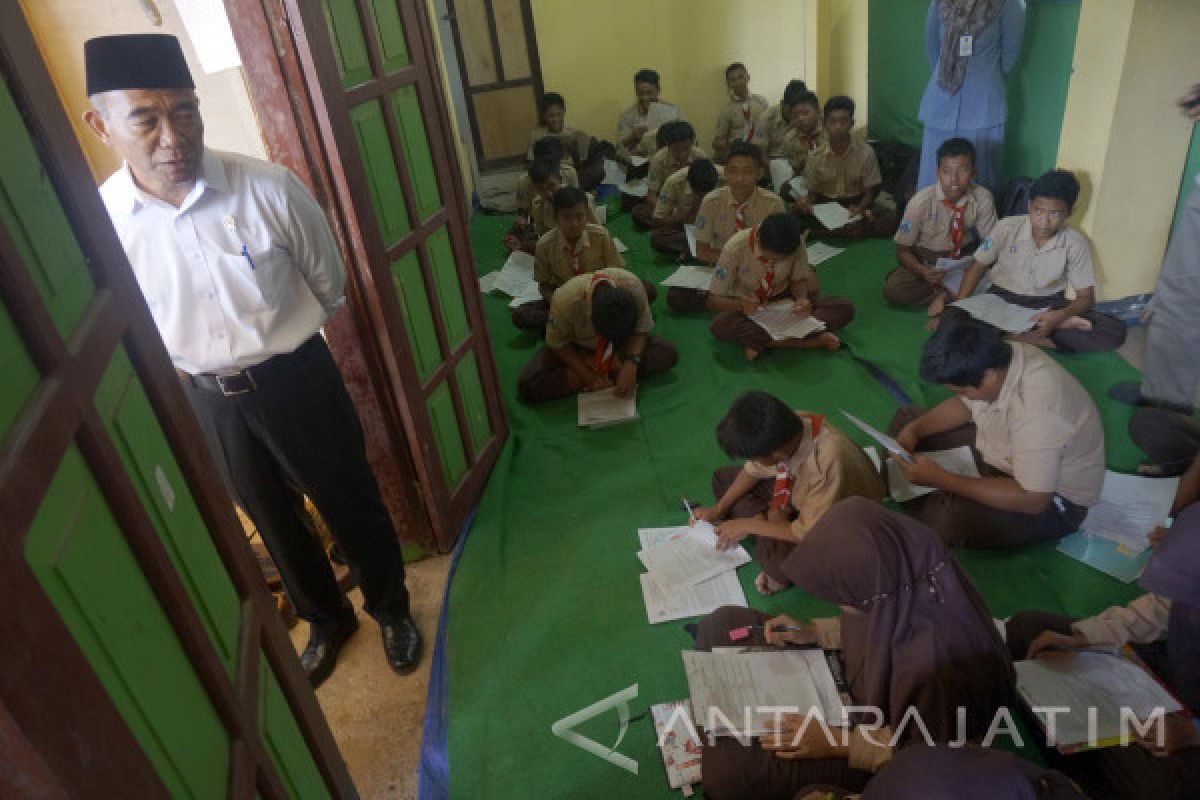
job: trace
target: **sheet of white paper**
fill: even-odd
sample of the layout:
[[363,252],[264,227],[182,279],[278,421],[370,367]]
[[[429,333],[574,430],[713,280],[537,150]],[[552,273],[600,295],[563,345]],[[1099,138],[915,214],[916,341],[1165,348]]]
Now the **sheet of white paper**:
[[[702,782],[702,745],[694,722],[686,724],[693,719],[689,700],[683,700],[653,705],[651,711],[656,735],[655,740],[661,750],[669,784],[674,790]],[[684,793],[685,798],[692,795],[690,788]]]
[[632,167],[639,167],[647,163],[649,159],[646,157],[638,155],[630,155],[630,163]]
[[632,181],[625,181],[618,185],[618,188],[622,193],[637,197],[645,197],[648,192],[648,186],[645,179],[639,179]]
[[174,0],[182,21],[204,72],[210,74],[242,65],[224,5],[220,0]]
[[1007,642],[1007,627],[1006,629],[1007,618],[1003,619],[999,618],[993,618],[993,622],[1002,641]]
[[694,584],[708,579],[722,572],[732,570],[752,560],[746,550],[740,546],[724,551],[716,549],[717,539],[713,526],[706,522],[698,522],[688,528],[685,536],[671,539],[664,544],[639,551],[637,555],[647,570],[656,573],[657,578],[668,584]]
[[626,170],[621,164],[611,159],[605,159],[603,163],[604,167],[604,176],[601,183],[612,185],[618,185],[624,182],[626,177]]
[[815,242],[806,246],[806,251],[810,265],[815,267],[821,263],[844,252],[844,248],[838,248],[822,242]]
[[876,446],[870,445],[862,448],[873,464],[878,473],[882,468],[882,462],[879,450]]
[[834,201],[815,205],[812,212],[827,230],[835,230],[860,219],[858,215],[852,217],[844,207]]
[[[533,282],[534,256],[519,250],[511,252],[507,260],[500,270],[485,276],[492,290],[499,290],[511,296],[518,296],[527,291],[529,284]],[[496,275],[494,279],[489,276]]]
[[679,117],[679,112],[678,107],[670,103],[656,102],[652,102],[648,107],[646,117],[646,126],[649,131],[654,131],[663,124]]
[[597,206],[593,206],[593,210],[596,216],[598,224],[602,225],[606,225],[608,207],[605,205],[599,205]]
[[686,535],[689,525],[649,528],[638,528],[638,536],[641,549],[649,549],[664,544],[673,539]]
[[[921,452],[919,453],[953,474],[973,477],[980,477],[971,449],[966,445],[950,450]],[[914,485],[907,478],[893,459],[887,461],[887,477],[891,498],[900,504],[937,491],[932,487]]]
[[[797,708],[802,715],[811,712],[833,726],[845,725],[846,714],[822,650],[815,649],[746,653],[683,651],[682,655],[696,724],[707,727],[711,721],[714,726],[708,732],[714,735],[731,735],[724,720],[735,725],[737,735],[763,735],[776,723],[776,711],[766,710],[780,707]],[[719,714],[709,709],[720,709]]]
[[864,421],[842,409],[844,415],[861,430],[881,445],[890,453],[911,462],[911,456],[896,440],[875,428]]
[[578,393],[578,426],[583,427],[603,427],[637,419],[636,400],[636,390],[625,397],[617,397],[614,388]]
[[510,302],[509,307],[513,309],[530,302],[535,302],[543,299],[538,284],[531,280],[524,289],[518,294],[514,296]]
[[714,268],[688,264],[679,266],[673,274],[661,282],[662,286],[696,289],[707,291],[710,287],[715,272]]
[[742,607],[747,607],[746,598],[735,570],[731,570],[719,574],[707,580],[694,584],[672,584],[664,581],[652,572],[640,573],[640,580],[649,623],[653,624],[705,615],[723,606],[731,605]]
[[795,176],[795,170],[787,159],[770,159],[769,168],[772,187],[777,194],[782,192],[783,186]]
[[1148,547],[1147,535],[1161,525],[1169,514],[1180,481],[1179,477],[1167,478],[1151,478],[1106,471],[1100,501],[1090,508],[1082,526],[1083,532],[1108,539],[1126,547],[1134,555]]
[[783,300],[761,307],[749,318],[769,334],[774,341],[789,339],[801,339],[813,333],[824,330],[825,324],[814,316],[799,317],[792,312],[793,300]]
[[496,270],[480,277],[479,282],[481,293],[486,294],[496,290],[500,275],[500,271]]
[[807,197],[809,192],[803,175],[798,175],[787,181],[786,185],[790,190],[792,198],[803,197]]
[[1096,742],[1121,736],[1121,708],[1125,707],[1140,720],[1148,719],[1160,706],[1167,713],[1180,710],[1180,705],[1142,668],[1123,656],[1095,653],[1076,653],[1071,658],[1016,661],[1018,691],[1031,707],[1068,707],[1071,711],[1054,715],[1058,747],[1088,742],[1088,708],[1096,708]]
[[628,251],[629,248],[617,237],[613,237],[614,246],[617,252],[622,254]]
[[694,224],[684,224],[684,230],[688,245],[689,252],[692,257],[696,257],[696,249],[695,226]]
[[965,273],[965,269],[974,261],[972,256],[958,259],[942,258],[937,259],[935,267],[943,272],[942,285],[948,290],[955,293],[959,292]]
[[1010,303],[992,293],[982,293],[957,301],[953,305],[964,309],[973,317],[1011,334],[1025,333],[1032,328],[1034,316],[1044,309],[1030,309]]

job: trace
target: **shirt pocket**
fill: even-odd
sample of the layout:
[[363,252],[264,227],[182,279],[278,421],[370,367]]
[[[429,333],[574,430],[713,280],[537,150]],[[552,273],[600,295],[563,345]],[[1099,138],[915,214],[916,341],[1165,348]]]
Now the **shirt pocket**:
[[282,294],[288,265],[284,254],[272,245],[260,250],[247,247],[242,252],[234,253],[223,252],[220,256],[222,278],[226,294],[235,308],[250,311],[275,310]]
[[1065,248],[1058,248],[1050,251],[1038,253],[1034,255],[1031,268],[1034,284],[1037,289],[1045,289],[1059,286],[1064,280],[1066,276],[1067,253]]

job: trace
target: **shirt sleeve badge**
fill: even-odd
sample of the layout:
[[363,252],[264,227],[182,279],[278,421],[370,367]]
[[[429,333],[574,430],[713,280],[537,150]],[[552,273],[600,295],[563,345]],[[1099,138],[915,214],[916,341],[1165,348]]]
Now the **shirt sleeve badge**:
[[900,225],[898,229],[900,233],[908,234],[912,232],[912,226],[911,222],[907,220],[903,220]]

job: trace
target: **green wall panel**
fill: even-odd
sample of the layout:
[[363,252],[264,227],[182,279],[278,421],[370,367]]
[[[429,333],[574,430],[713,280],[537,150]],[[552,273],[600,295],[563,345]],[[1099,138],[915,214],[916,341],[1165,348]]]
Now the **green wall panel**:
[[410,60],[398,6],[398,0],[370,0],[371,11],[382,57],[382,68],[385,73],[390,73],[409,64]]
[[458,389],[464,407],[471,436],[473,450],[477,455],[491,437],[492,431],[488,416],[488,412],[481,379],[473,350],[460,360],[455,369]]
[[[1078,2],[1056,0],[1029,0],[1025,37],[1019,61],[1008,79],[1009,114],[1006,131],[1005,178],[1023,175],[1035,176],[1055,165],[1069,81],[1080,7]],[[869,130],[873,138],[900,141],[920,147],[922,126],[917,117],[920,100],[931,71],[924,50],[924,24],[929,0],[870,0],[869,9]]]
[[453,401],[448,383],[442,382],[428,400],[428,409],[435,438],[443,467],[443,473],[448,487],[455,487],[467,469],[466,456],[457,424]]
[[177,798],[224,798],[228,777],[230,741],[167,618],[127,544],[80,452],[73,448],[67,452],[25,540],[25,556],[35,575],[172,795]]
[[240,624],[240,601],[149,402],[148,398],[123,350],[118,352],[100,384],[95,403],[144,505],[172,560],[218,653],[231,675],[235,675]]
[[469,333],[469,322],[467,317],[453,253],[447,230],[444,226],[427,239],[427,251],[442,312],[447,338],[447,343],[452,351],[462,343]]
[[284,783],[290,797],[296,800],[319,800],[330,797],[329,793],[288,704],[275,674],[264,652],[261,659],[260,682],[260,730],[265,747]]
[[410,85],[393,92],[391,96],[392,105],[403,146],[407,168],[412,182],[420,219],[425,219],[440,208],[442,204],[426,129],[415,87]]
[[39,374],[30,357],[15,327],[6,307],[0,304],[0,375],[4,375],[3,386],[0,390],[0,441],[2,441],[17,418],[26,401],[35,389],[39,379]]
[[385,244],[392,245],[411,229],[408,213],[399,179],[397,166],[388,136],[381,106],[374,100],[358,106],[351,110],[350,115],[368,181],[373,205]]
[[392,264],[391,269],[394,289],[401,304],[403,319],[413,352],[413,356],[420,377],[423,382],[441,362],[442,358],[434,324],[416,250],[403,255]]
[[335,59],[343,86],[349,88],[363,83],[372,77],[365,38],[354,0],[323,0],[323,8],[327,24],[330,30]]
[[3,144],[0,148],[0,222],[10,233],[61,334],[66,338],[74,330],[95,290],[85,260],[53,186],[43,168],[41,160],[6,85],[0,80],[0,128]]

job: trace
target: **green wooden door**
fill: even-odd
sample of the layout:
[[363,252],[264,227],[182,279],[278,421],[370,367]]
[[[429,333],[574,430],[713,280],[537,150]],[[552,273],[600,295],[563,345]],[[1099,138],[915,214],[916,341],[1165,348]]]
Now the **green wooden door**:
[[426,7],[423,0],[297,0],[293,31],[336,192],[338,209],[353,246],[356,271],[374,336],[393,379],[395,410],[402,422],[438,544],[448,550],[478,498],[507,432],[466,226],[466,208]]
[[[0,271],[0,517],[3,521],[0,584],[18,608],[16,624],[5,624],[5,668],[0,671],[0,709],[10,718],[31,762],[36,761],[71,797],[325,798],[354,796],[353,787],[238,527],[164,350],[19,11],[0,11]],[[9,779],[24,768],[5,763]]]

